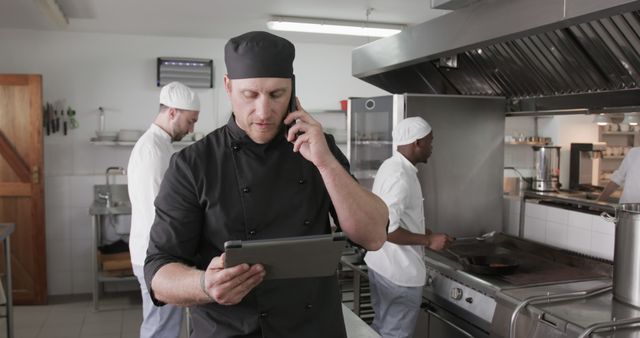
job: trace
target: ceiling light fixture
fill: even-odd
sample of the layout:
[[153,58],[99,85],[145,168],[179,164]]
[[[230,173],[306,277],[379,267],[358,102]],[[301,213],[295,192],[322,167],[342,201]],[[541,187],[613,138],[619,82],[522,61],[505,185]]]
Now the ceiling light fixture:
[[279,16],[273,18],[267,22],[267,27],[272,30],[318,33],[328,34],[349,35],[371,37],[386,37],[400,32],[405,26],[398,24],[388,24],[382,23],[364,22],[324,19],[303,18],[293,17],[283,17]]
[[48,17],[54,22],[57,27],[61,28],[65,28],[69,25],[69,21],[56,0],[34,0],[39,4],[41,8]]
[[594,117],[594,121],[593,122],[600,126],[604,126],[609,124],[610,122],[610,120],[608,116],[603,113],[600,113]]

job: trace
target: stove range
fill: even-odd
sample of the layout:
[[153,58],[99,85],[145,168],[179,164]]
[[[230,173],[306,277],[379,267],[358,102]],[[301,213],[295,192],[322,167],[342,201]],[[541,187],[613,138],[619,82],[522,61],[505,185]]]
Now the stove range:
[[[446,252],[427,251],[425,258],[427,266],[427,282],[424,288],[424,302],[423,307],[427,317],[427,337],[509,337],[510,321],[511,314],[530,295],[521,290],[535,290],[543,295],[554,292],[550,287],[561,285],[573,285],[572,292],[576,292],[576,288],[591,289],[605,288],[610,285],[613,267],[611,262],[570,252],[500,233],[483,241],[475,238],[459,239],[449,248],[457,257],[498,254],[508,255],[517,259],[520,265],[512,274],[491,276],[474,274],[466,271],[455,256]],[[518,317],[517,325],[530,329],[531,325],[523,326],[530,310],[526,309]],[[544,335],[519,335],[515,337],[549,337]]]

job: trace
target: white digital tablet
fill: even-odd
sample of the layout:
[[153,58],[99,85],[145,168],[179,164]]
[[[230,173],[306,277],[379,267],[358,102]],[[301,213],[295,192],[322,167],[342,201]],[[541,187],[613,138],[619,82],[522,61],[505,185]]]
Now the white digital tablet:
[[303,278],[329,276],[335,273],[341,256],[347,245],[346,237],[341,233],[320,235],[273,239],[240,241],[236,240],[225,242],[225,267],[232,267],[244,263],[251,265],[261,263],[266,269],[265,279]]

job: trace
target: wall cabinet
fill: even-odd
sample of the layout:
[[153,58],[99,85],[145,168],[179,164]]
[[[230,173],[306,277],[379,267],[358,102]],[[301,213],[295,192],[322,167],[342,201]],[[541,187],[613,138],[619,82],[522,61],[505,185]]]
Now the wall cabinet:
[[[94,139],[90,139],[91,144],[99,146],[113,146],[132,147],[134,146],[136,142],[132,141],[99,141]],[[194,141],[177,141],[179,142],[174,142],[171,144],[175,147],[185,147],[189,145],[194,143]]]

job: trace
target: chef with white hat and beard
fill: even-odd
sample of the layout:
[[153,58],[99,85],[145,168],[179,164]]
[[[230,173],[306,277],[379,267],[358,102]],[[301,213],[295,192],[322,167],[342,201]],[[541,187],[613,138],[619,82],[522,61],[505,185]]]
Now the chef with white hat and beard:
[[154,201],[158,193],[162,180],[169,165],[171,157],[175,151],[171,143],[180,140],[193,130],[199,116],[200,104],[198,95],[187,86],[179,82],[171,82],[161,89],[159,100],[160,106],[159,111],[149,129],[142,135],[133,148],[128,165],[128,189],[132,207],[131,229],[129,240],[129,246],[133,270],[140,284],[143,303],[143,320],[140,330],[140,337],[169,338],[179,338],[182,319],[182,308],[175,306],[158,307],[153,304],[145,282],[143,268],[150,235],[150,230],[155,218],[155,212]]
[[392,157],[384,161],[376,174],[372,191],[384,200],[389,210],[388,239],[380,250],[368,252],[364,259],[368,266],[371,289],[372,304],[376,314],[371,327],[383,337],[412,337],[420,307],[423,287],[426,280],[426,271],[423,259],[425,247],[437,251],[442,250],[451,243],[452,238],[445,234],[435,234],[426,229],[423,207],[423,196],[418,178],[416,164],[426,163],[432,152],[433,133],[430,125],[422,117],[410,117],[399,122],[392,132],[394,150]]

